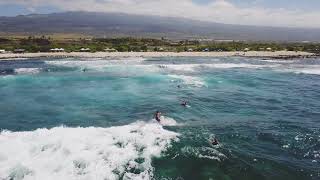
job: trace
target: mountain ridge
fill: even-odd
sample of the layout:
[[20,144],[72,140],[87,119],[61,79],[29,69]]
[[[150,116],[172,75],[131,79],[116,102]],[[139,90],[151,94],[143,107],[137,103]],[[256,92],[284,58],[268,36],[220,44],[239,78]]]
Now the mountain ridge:
[[135,37],[167,37],[173,39],[195,39],[206,38],[213,39],[236,40],[261,41],[320,41],[320,29],[295,28],[277,27],[259,26],[237,25],[200,21],[183,18],[152,16],[136,15],[121,13],[108,13],[92,12],[76,11],[74,12],[67,12],[47,14],[37,14],[21,15],[13,17],[0,17],[0,32],[5,33],[45,34],[54,33],[75,33],[100,37],[134,36]]

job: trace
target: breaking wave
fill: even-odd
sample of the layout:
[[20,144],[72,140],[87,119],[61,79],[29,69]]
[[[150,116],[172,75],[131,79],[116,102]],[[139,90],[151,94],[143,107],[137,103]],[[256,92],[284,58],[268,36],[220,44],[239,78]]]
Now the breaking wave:
[[103,60],[77,61],[72,61],[68,60],[68,61],[63,60],[59,61],[45,61],[46,64],[51,65],[69,67],[76,67],[92,69],[99,70],[103,69],[107,67],[113,67],[126,66],[143,68],[148,69],[153,69],[154,71],[165,70],[172,71],[193,72],[200,69],[207,68],[216,68],[220,69],[237,68],[254,68],[273,67],[276,65],[262,65],[244,64],[232,63],[198,64],[147,64],[141,63],[145,60],[143,59],[127,59],[123,60]]
[[[237,68],[252,69],[262,69],[266,68],[277,71],[287,72],[301,74],[309,74],[320,75],[320,70],[319,65],[305,65],[298,61],[278,60],[258,60],[267,64],[236,63],[232,62],[229,63],[221,62],[210,63],[186,64],[146,64],[146,59],[142,58],[138,58],[134,59],[130,59],[108,60],[103,59],[97,60],[70,60],[48,61],[44,61],[48,65],[67,67],[73,68],[76,67],[82,70],[104,71],[107,69],[111,68],[116,71],[131,72],[131,71],[138,72],[167,72],[172,73],[177,72],[188,73],[197,72],[206,69],[233,69]],[[36,73],[38,69],[28,68],[17,69],[17,74],[28,73],[26,74]]]
[[274,67],[277,65],[259,65],[249,64],[225,63],[218,63],[216,64],[188,64],[170,65],[160,65],[161,68],[170,70],[186,72],[194,72],[198,70],[209,68],[219,69],[223,69],[242,68],[247,68],[254,69],[270,67]]
[[15,132],[3,131],[0,135],[0,179],[12,179],[16,180],[23,179],[97,179],[106,179],[110,180],[115,179],[152,179],[153,175],[153,169],[151,162],[153,157],[160,157],[162,153],[169,147],[172,141],[178,141],[179,134],[164,129],[161,125],[151,122],[138,122],[124,126],[105,128],[97,128],[93,127],[85,128],[78,128],[58,127],[51,129],[40,129],[29,132]]

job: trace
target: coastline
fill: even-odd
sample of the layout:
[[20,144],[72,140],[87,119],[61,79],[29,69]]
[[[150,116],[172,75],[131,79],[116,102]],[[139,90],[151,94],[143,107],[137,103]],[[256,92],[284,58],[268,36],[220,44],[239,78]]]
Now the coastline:
[[306,52],[284,51],[277,51],[273,52],[267,51],[253,51],[243,52],[238,51],[236,52],[98,52],[94,53],[82,52],[73,52],[69,53],[65,52],[51,53],[25,53],[21,54],[9,53],[0,54],[0,60],[5,60],[19,58],[111,58],[116,57],[120,58],[141,57],[240,57],[275,58],[287,59],[296,58],[305,58],[316,57],[316,54]]

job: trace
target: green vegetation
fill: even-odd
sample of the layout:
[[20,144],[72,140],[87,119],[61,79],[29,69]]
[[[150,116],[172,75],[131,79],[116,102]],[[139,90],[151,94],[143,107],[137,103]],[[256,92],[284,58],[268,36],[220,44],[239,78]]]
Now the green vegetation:
[[277,51],[281,50],[296,51],[303,51],[316,53],[320,53],[320,43],[286,43],[264,42],[227,41],[201,41],[195,40],[173,41],[164,39],[136,38],[107,38],[109,39],[101,38],[75,38],[61,39],[63,38],[56,39],[45,36],[37,37],[31,36],[29,37],[0,37],[0,49],[4,49],[7,51],[13,51],[16,49],[23,49],[27,52],[50,52],[50,49],[57,48],[62,48],[68,52],[75,52],[80,51],[81,48],[89,48],[91,52],[105,51],[105,48],[114,49],[120,52],[125,52],[132,51],[136,52],[157,51],[170,51],[174,52],[193,51],[245,51],[249,50],[258,51]]

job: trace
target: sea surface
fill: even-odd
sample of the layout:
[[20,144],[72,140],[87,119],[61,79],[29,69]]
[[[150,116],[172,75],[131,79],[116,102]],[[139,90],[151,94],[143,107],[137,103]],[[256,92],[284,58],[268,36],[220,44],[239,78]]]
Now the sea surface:
[[[124,179],[199,180],[320,180],[320,59],[302,59],[286,60],[233,57],[218,58],[186,57],[166,57],[164,58],[135,58],[101,59],[97,58],[31,59],[0,61],[0,180],[105,180]],[[162,112],[161,125],[153,119],[153,115],[157,110]],[[220,143],[215,146],[210,143],[216,137]],[[181,106],[182,101],[188,101],[188,107]]]

